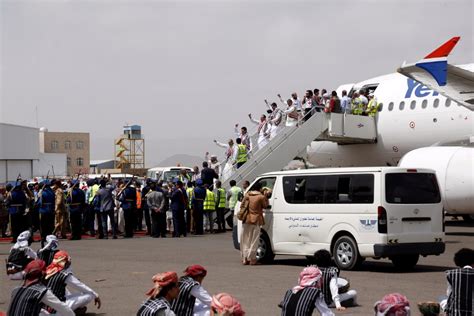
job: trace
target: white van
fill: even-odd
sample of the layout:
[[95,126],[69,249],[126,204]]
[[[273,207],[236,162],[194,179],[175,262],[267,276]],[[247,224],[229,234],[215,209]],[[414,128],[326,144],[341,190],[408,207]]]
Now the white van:
[[[258,182],[264,187],[272,189],[272,194],[269,200],[270,207],[265,211],[265,225],[263,226],[258,251],[258,259],[263,262],[271,261],[275,255],[304,255],[310,257],[318,250],[323,249],[330,251],[339,269],[354,269],[367,257],[379,258],[389,257],[397,268],[408,269],[416,265],[420,255],[439,255],[445,251],[443,209],[437,179],[434,171],[427,169],[410,169],[394,167],[310,169],[267,173],[257,178],[249,188]],[[240,220],[234,228],[234,245],[239,248],[241,225]]]
[[172,167],[157,167],[148,169],[147,173],[147,177],[158,181],[168,182],[173,180],[178,177],[179,174],[182,169],[186,170],[187,174],[191,179],[194,173],[192,168],[181,166],[174,166]]

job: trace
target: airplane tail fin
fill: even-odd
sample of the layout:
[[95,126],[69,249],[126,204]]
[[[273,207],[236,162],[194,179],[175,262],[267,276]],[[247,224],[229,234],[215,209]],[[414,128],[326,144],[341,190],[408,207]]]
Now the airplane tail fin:
[[456,45],[461,38],[458,36],[452,38],[439,47],[429,54],[423,59],[415,64],[417,67],[421,68],[430,73],[432,77],[436,80],[439,86],[443,86],[446,85],[447,71],[447,57]]
[[425,57],[425,59],[435,58],[446,57],[449,55],[452,50],[456,45],[460,39],[460,37],[458,36],[452,38],[436,49]]

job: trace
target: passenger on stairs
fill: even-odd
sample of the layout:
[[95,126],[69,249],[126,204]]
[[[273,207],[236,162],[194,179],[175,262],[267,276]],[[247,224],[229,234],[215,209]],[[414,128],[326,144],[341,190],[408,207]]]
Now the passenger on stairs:
[[243,143],[246,147],[247,149],[247,153],[251,151],[253,146],[252,145],[251,140],[246,127],[241,127],[240,131],[240,133],[238,129],[239,125],[240,124],[236,124],[235,127],[234,131],[236,135],[236,137],[241,139],[242,145]]
[[[287,117],[286,120],[286,126],[296,126],[298,122],[298,118],[299,116],[295,106],[294,107],[293,103],[291,99],[288,99],[287,102],[287,108],[284,112],[284,115],[285,113]],[[307,113],[306,110],[305,113]]]
[[251,122],[257,125],[258,138],[257,149],[258,150],[264,147],[268,143],[270,136],[270,125],[268,124],[266,115],[262,114],[259,121],[253,118],[251,114],[249,113],[248,115]]

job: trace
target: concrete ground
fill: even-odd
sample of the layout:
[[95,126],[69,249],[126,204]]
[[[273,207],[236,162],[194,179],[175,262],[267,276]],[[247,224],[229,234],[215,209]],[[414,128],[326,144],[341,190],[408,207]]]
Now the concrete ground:
[[[135,315],[140,304],[145,298],[144,294],[152,285],[151,278],[155,273],[172,270],[181,273],[187,265],[198,263],[208,268],[208,275],[202,284],[210,293],[227,292],[238,298],[248,315],[279,315],[280,311],[277,305],[281,300],[285,291],[295,285],[299,272],[309,263],[302,257],[277,257],[273,264],[257,266],[241,266],[239,252],[233,249],[231,232],[223,234],[207,235],[198,237],[157,239],[145,237],[131,239],[62,241],[60,246],[71,254],[73,271],[80,279],[98,292],[102,300],[103,306],[99,311],[93,305],[88,308],[89,315]],[[359,292],[358,306],[335,314],[348,315],[372,315],[373,303],[389,292],[401,292],[409,298],[413,310],[419,301],[434,300],[446,292],[446,282],[444,271],[454,266],[452,258],[455,252],[462,247],[472,247],[474,239],[474,226],[463,222],[449,221],[447,228],[447,250],[442,256],[421,258],[413,272],[403,273],[395,272],[390,262],[385,260],[367,260],[359,271],[343,271],[341,275],[350,280],[351,287]],[[20,282],[8,280],[5,273],[1,273],[0,286],[0,311],[7,311],[11,289]],[[2,262],[7,256],[11,245],[7,243],[0,243],[0,258]],[[39,249],[39,243],[33,243],[32,248]]]

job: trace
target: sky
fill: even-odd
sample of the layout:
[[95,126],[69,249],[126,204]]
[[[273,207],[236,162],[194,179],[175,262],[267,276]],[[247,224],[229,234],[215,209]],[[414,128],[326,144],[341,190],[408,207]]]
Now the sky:
[[212,143],[213,139],[224,141],[233,136],[233,128],[236,123],[251,126],[247,114],[252,113],[257,117],[266,110],[263,100],[276,101],[276,93],[286,97],[295,92],[302,96],[306,89],[323,88],[334,90],[341,84],[350,83],[393,72],[404,61],[416,61],[453,36],[461,36],[461,41],[450,56],[450,63],[470,63],[474,61],[473,40],[473,0],[421,1],[340,1],[336,0],[322,1],[190,1],[54,0],[44,1],[0,0],[0,121],[29,126],[45,126],[51,131],[72,131],[89,132],[91,139],[91,159],[112,159],[114,152],[114,139],[120,135],[124,124],[140,124],[145,137],[147,166],[151,167],[173,154],[187,154],[203,156],[206,151],[222,155],[222,150]]

